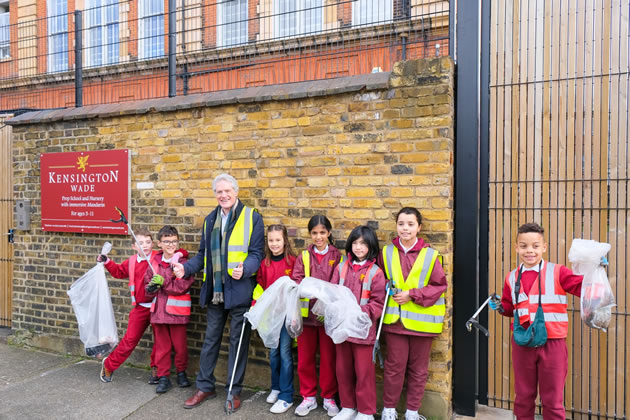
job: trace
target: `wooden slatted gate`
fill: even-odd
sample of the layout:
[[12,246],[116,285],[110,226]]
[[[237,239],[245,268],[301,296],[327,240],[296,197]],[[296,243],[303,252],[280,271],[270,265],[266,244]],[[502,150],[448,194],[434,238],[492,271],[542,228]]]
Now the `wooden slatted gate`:
[[4,121],[10,117],[6,115],[0,115],[0,327],[11,327],[12,301],[13,245],[9,243],[8,236],[9,229],[13,228],[13,211],[12,156],[11,126],[4,125]]
[[[628,98],[629,88],[629,0],[510,0],[491,2],[490,51],[489,194],[489,290],[501,292],[505,274],[517,264],[513,245],[518,225],[534,220],[544,226],[549,247],[546,259],[569,266],[567,255],[573,238],[591,239],[612,244],[608,273],[617,301],[608,333],[599,333],[584,326],[580,320],[579,299],[570,297],[569,368],[565,391],[566,416],[576,419],[626,419],[630,417],[630,287],[629,283],[630,240],[627,229],[630,219],[629,169],[630,165]],[[510,343],[509,321],[502,317],[490,316],[488,401],[490,406],[512,409],[514,393]]]

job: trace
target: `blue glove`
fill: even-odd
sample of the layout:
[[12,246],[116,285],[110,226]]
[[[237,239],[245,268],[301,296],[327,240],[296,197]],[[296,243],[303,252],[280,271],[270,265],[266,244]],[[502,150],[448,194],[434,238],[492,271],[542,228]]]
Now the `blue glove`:
[[608,262],[605,256],[603,256],[602,258],[601,256],[600,265],[603,266],[608,266]]
[[499,306],[501,306],[501,305],[500,301],[491,300],[490,299],[489,304],[490,309],[495,310],[495,311],[498,310]]

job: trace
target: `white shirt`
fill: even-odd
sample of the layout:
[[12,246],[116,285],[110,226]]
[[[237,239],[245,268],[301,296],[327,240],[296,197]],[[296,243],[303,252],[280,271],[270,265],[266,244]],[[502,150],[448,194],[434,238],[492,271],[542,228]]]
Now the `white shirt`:
[[323,255],[324,255],[328,253],[329,247],[327,244],[325,248],[323,251],[319,251],[317,247],[315,246],[314,245],[313,250],[316,254]]
[[[223,210],[222,208],[220,212],[222,220],[221,231],[223,236],[225,234],[227,218],[227,214],[225,214]],[[238,203],[238,198],[233,206],[233,207],[228,210],[228,215],[230,211],[235,208]]]
[[358,261],[354,261],[353,259],[352,263],[353,265],[357,265],[361,266],[365,265],[365,264],[367,261],[367,259],[364,260],[359,262]]
[[544,260],[540,260],[542,261],[540,263],[535,265],[532,267],[528,268],[523,265],[525,264],[521,264],[520,266],[521,270],[522,273],[528,271],[532,271],[539,272],[539,266],[540,268],[543,264],[544,266]]
[[402,242],[399,242],[399,243],[403,250],[405,254],[409,252],[418,242],[418,239],[416,238],[413,244],[409,247],[408,248],[403,245]]

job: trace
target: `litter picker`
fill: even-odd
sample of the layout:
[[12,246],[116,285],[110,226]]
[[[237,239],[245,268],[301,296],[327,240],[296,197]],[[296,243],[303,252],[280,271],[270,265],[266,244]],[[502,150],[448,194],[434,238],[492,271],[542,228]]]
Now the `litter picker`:
[[[489,336],[488,330],[478,322],[477,317],[481,311],[485,308],[491,300],[500,302],[500,298],[494,293],[488,297],[485,301],[478,309],[475,313],[466,323],[466,327],[469,332],[471,332],[473,327],[474,327],[483,332],[485,336]],[[500,308],[499,311],[502,312],[502,308]]]
[[232,394],[232,390],[234,379],[235,374],[238,362],[238,359],[240,351],[244,333],[248,320],[244,316],[243,320],[243,324],[240,336],[233,368],[225,406],[225,411],[226,415],[231,415],[234,411],[234,399]]
[[373,350],[373,357],[372,359],[373,363],[376,363],[376,357],[378,354],[380,366],[382,369],[384,366],[383,359],[382,355],[380,351],[380,344],[379,339],[388,302],[390,295],[391,290],[392,292],[391,285],[391,281],[387,281],[386,295],[382,312],[380,319],[378,328],[377,330],[376,339]]
[[142,257],[146,259],[149,267],[154,276],[156,274],[147,255],[144,252],[136,236],[128,222],[126,217],[121,209],[115,206],[116,211],[119,213],[120,219],[116,220],[112,219],[109,220],[114,223],[119,223],[121,222],[125,224],[131,234]]

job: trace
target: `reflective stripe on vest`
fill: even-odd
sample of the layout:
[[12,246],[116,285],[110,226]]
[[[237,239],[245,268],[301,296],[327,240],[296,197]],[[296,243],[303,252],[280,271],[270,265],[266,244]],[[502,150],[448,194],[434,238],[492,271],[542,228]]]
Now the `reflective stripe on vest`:
[[249,244],[253,229],[253,209],[249,207],[243,207],[243,208],[231,233],[227,248],[227,271],[228,275],[232,276],[234,268],[237,268],[246,258],[248,254]]
[[[418,332],[441,333],[445,314],[445,296],[443,293],[435,304],[426,308],[411,301],[402,305],[397,304],[393,299],[389,298],[383,322],[387,324],[392,324],[400,320],[407,329]],[[386,274],[387,278],[393,281],[393,287],[399,291],[405,291],[426,286],[429,282],[435,263],[439,256],[439,252],[431,248],[422,248],[408,276],[404,280],[398,249],[391,243],[383,249],[383,256]]]
[[[308,250],[302,250],[302,257],[305,277],[310,277],[310,255]],[[301,298],[300,303],[301,313],[302,317],[307,318],[309,313],[309,298]]]
[[514,293],[518,272],[518,268],[509,273],[507,280],[511,288],[511,292],[512,302],[519,315],[519,320],[521,324],[530,323],[534,321],[538,305],[539,297],[538,293],[540,280],[540,286],[541,294],[540,299],[544,315],[548,338],[566,338],[568,330],[567,296],[559,281],[560,266],[549,262],[545,262],[542,271],[533,284],[530,290],[531,294],[528,296],[520,290],[518,298],[518,305]]
[[166,304],[166,312],[172,315],[189,316],[191,312],[191,298],[188,292],[186,294],[174,296],[169,295]]
[[[361,295],[359,304],[362,306],[367,304],[369,300],[371,293],[371,288],[373,279],[379,269],[377,265],[373,264],[368,272],[368,275],[361,280],[362,284]],[[350,263],[344,259],[339,263],[338,267],[340,274],[340,278],[339,283],[342,287],[345,281],[345,277],[347,273]]]

